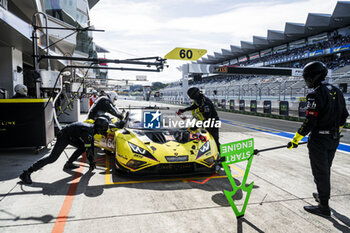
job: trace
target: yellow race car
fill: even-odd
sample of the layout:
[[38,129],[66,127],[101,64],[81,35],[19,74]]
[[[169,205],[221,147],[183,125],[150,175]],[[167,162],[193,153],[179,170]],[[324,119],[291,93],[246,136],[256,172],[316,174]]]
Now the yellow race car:
[[[151,129],[143,128],[141,118],[142,112],[132,111],[125,118],[126,124],[124,128],[120,129],[112,127],[108,132],[107,136],[95,135],[95,146],[99,147],[112,152],[115,159],[115,167],[117,172],[132,174],[176,174],[199,173],[211,173],[215,172],[215,165],[219,155],[214,138],[204,129],[172,128]],[[116,124],[116,118],[111,121]]]

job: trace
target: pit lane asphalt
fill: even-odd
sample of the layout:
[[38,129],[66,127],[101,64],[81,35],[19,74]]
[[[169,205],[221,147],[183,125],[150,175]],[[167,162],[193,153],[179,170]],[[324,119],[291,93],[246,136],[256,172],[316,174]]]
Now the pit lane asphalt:
[[[88,165],[84,162],[79,162],[82,168],[72,171],[61,171],[67,159],[63,153],[55,163],[48,165],[32,175],[34,183],[30,186],[19,183],[18,175],[35,161],[48,154],[50,150],[43,150],[37,156],[30,150],[0,150],[0,232],[350,232],[350,185],[350,159],[347,153],[337,152],[332,169],[332,195],[330,203],[332,210],[332,218],[326,219],[309,214],[302,209],[304,205],[315,204],[311,194],[315,189],[308,159],[306,145],[293,150],[284,149],[262,153],[260,157],[255,155],[247,183],[254,182],[254,186],[244,218],[237,220],[222,191],[233,189],[222,171],[216,176],[201,177],[131,178],[120,177],[112,174],[110,158],[101,151],[94,156],[98,165],[95,171],[88,171]],[[220,134],[221,144],[253,137],[256,148],[264,148],[284,144],[288,139],[239,126],[225,124],[226,130],[222,130]],[[240,180],[245,169],[245,163],[237,163],[231,169],[236,183],[240,185]],[[118,100],[118,105],[147,105],[148,103],[137,101]],[[236,204],[241,205],[245,197],[243,191],[234,196]],[[226,119],[247,125],[246,115],[239,115],[244,121],[240,122],[235,118]],[[69,157],[75,150],[72,146],[65,150]]]

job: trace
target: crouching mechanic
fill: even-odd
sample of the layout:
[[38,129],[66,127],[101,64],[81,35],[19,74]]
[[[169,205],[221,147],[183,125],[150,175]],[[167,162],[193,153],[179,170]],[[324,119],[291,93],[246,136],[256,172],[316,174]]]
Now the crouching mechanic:
[[335,153],[339,143],[341,129],[344,125],[349,114],[346,108],[345,101],[342,92],[337,88],[329,84],[324,81],[328,71],[324,64],[316,61],[307,64],[303,70],[303,77],[308,87],[314,90],[307,95],[307,108],[306,119],[291,141],[287,144],[288,149],[296,148],[300,140],[310,132],[308,143],[309,155],[312,172],[317,188],[317,193],[313,193],[314,198],[320,204],[317,206],[304,206],[305,210],[313,214],[329,217],[330,215],[329,201],[330,197],[330,170]]
[[[198,108],[204,118],[204,122],[210,119],[213,120],[218,121],[219,119],[217,112],[214,105],[210,99],[203,95],[203,93],[196,87],[192,87],[188,89],[187,93],[188,95],[194,102],[191,106],[183,109],[179,109],[178,111],[180,114],[187,111],[194,110]],[[218,128],[214,126],[215,127],[209,127],[205,129],[213,136],[213,137],[217,145],[218,151],[220,151],[219,134],[219,130]]]
[[34,172],[38,170],[48,164],[52,163],[56,161],[67,146],[71,145],[78,148],[72,155],[67,162],[64,167],[64,169],[71,169],[78,168],[72,162],[76,160],[83,152],[86,152],[90,167],[90,170],[93,170],[96,166],[94,160],[94,134],[100,134],[105,135],[107,132],[109,123],[106,118],[101,117],[96,119],[93,125],[87,123],[77,122],[70,124],[63,129],[58,133],[56,143],[49,156],[46,157],[39,160],[21,174],[20,178],[24,184],[31,184],[32,182],[30,175]]

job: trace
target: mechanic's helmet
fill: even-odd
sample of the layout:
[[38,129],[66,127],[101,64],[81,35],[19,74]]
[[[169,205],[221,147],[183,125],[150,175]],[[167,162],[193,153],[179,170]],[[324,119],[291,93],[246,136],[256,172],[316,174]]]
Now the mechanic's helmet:
[[97,134],[106,135],[108,128],[109,124],[108,120],[104,117],[99,117],[95,119],[94,126],[94,133]]
[[97,91],[95,89],[92,93],[95,95],[97,95]]
[[15,87],[15,92],[21,95],[26,96],[27,96],[28,90],[26,86],[22,84],[17,84]]
[[118,99],[118,95],[113,91],[112,91],[108,93],[107,92],[107,96],[112,103]]
[[327,75],[328,71],[326,67],[323,63],[318,61],[313,61],[315,62],[311,62],[306,65],[305,66],[303,70],[303,77],[307,86],[310,88],[312,88],[316,87],[324,80]]
[[200,95],[202,94],[200,90],[196,87],[192,87],[188,89],[187,93],[190,98],[194,100],[199,99]]

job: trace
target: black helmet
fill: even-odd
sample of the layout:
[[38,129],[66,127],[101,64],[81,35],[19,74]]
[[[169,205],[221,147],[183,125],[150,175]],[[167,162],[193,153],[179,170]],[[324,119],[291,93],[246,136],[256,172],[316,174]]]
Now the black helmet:
[[313,61],[315,62],[311,62],[306,65],[305,66],[303,70],[303,77],[307,86],[310,88],[312,88],[316,87],[324,80],[327,75],[328,71],[326,67],[323,63],[318,61]]
[[109,123],[107,119],[103,117],[99,117],[95,119],[94,126],[94,133],[97,134],[106,135],[108,129]]
[[201,91],[196,87],[192,87],[188,89],[187,93],[190,98],[194,100],[199,99],[200,95],[201,95]]

